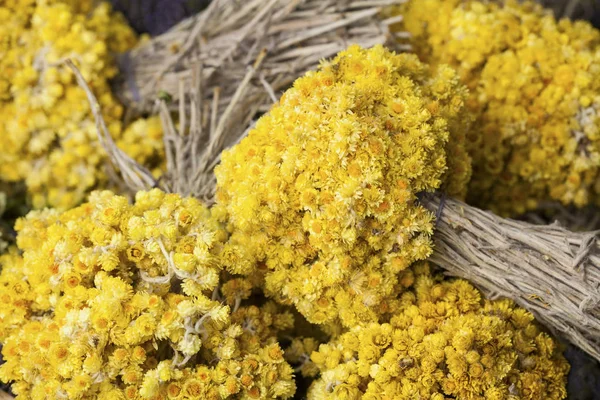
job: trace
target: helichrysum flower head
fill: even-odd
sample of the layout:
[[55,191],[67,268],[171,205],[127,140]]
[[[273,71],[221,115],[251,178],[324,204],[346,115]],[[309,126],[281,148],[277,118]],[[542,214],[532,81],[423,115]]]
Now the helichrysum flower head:
[[448,64],[454,67],[471,92],[468,103],[477,118],[466,143],[473,158],[473,177],[469,189],[469,202],[495,211],[504,215],[514,215],[536,207],[542,201],[554,200],[578,206],[600,202],[600,136],[599,131],[600,93],[600,33],[586,22],[556,21],[550,12],[531,2],[494,2],[451,0],[413,0],[398,9],[404,16],[403,28],[413,34],[413,48],[421,58],[433,64]]
[[463,146],[468,119],[463,108],[466,92],[451,69],[443,66],[432,71],[412,55],[397,55],[380,46],[368,50],[353,46],[319,68],[297,80],[240,144],[222,154],[222,165],[217,167],[217,203],[229,217],[232,234],[226,250],[242,274],[256,262],[266,268],[265,284],[267,294],[284,303],[294,305],[312,323],[332,322],[340,317],[345,326],[374,320],[392,306],[388,302],[398,284],[398,273],[415,261],[426,258],[431,253],[432,214],[416,202],[417,193],[442,187],[455,196],[463,194],[470,174],[470,163]]
[[259,306],[245,305],[240,301],[250,296],[253,282],[248,290],[232,290],[236,285],[246,288],[247,278],[230,275],[220,260],[227,234],[222,225],[199,201],[156,190],[137,193],[134,205],[108,191],[91,193],[89,202],[65,212],[49,210],[33,212],[16,223],[18,251],[13,249],[1,257],[0,298],[4,303],[0,311],[0,335],[5,363],[0,368],[0,380],[13,382],[13,390],[20,399],[163,399],[290,398],[295,390],[292,368],[285,361],[277,340],[279,333],[291,329],[294,321],[289,311],[270,303]]
[[419,398],[441,400],[450,398],[503,400],[516,399],[564,399],[568,364],[557,349],[557,343],[537,326],[532,315],[508,300],[493,301],[485,300],[471,284],[462,280],[445,280],[427,273],[427,268],[420,266],[413,289],[401,295],[401,307],[388,322],[355,327],[313,352],[311,358],[321,373],[309,391],[308,399],[383,399],[410,400]]
[[[37,209],[48,205],[66,210],[80,203],[92,188],[107,186],[107,157],[97,138],[95,123],[85,93],[77,84],[71,71],[61,63],[69,57],[76,64],[98,98],[110,132],[119,144],[139,162],[154,162],[162,150],[162,143],[155,143],[157,119],[139,123],[131,129],[124,129],[122,121],[123,108],[111,93],[109,81],[117,72],[114,54],[130,49],[138,40],[122,17],[112,12],[108,3],[93,5],[93,1],[26,0],[3,2],[0,6],[0,131],[3,142],[0,152],[0,181],[15,182],[25,181],[32,205]],[[154,141],[141,148],[136,140],[140,126],[146,124]]]

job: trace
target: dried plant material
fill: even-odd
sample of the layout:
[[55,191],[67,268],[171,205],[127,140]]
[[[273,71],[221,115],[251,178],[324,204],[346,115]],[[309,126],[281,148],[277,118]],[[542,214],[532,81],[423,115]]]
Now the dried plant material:
[[535,314],[540,321],[600,361],[600,256],[600,231],[584,232],[572,232],[556,224],[541,226],[503,218],[452,199],[443,201],[439,197],[431,196],[423,198],[423,202],[430,210],[438,210],[442,207],[434,236],[435,250],[430,260],[443,268],[451,275],[467,279],[479,286],[492,297],[509,297]]
[[[175,100],[179,99],[181,82],[188,88],[192,83],[194,70],[201,68],[200,79],[206,91],[205,96],[221,106],[229,104],[248,69],[263,50],[268,54],[258,74],[254,76],[248,88],[248,102],[237,106],[235,114],[240,119],[247,115],[253,116],[268,97],[275,99],[277,91],[291,84],[296,77],[317,65],[321,59],[331,57],[351,44],[358,44],[365,48],[384,43],[392,36],[386,26],[399,21],[398,17],[381,22],[377,17],[383,7],[400,3],[404,0],[378,0],[372,1],[340,0],[214,0],[203,13],[183,21],[168,32],[123,55],[121,62],[122,80],[116,87],[117,93],[125,103],[139,109],[150,110],[158,93],[166,93]],[[220,108],[220,115],[226,108]]]
[[[597,232],[575,233],[555,225],[541,226],[504,219],[454,200],[446,200],[436,194],[422,197],[422,203],[437,213],[438,223],[435,235],[436,247],[431,260],[442,267],[451,275],[469,279],[493,296],[508,296],[531,311],[552,329],[600,360],[600,294],[600,244]],[[178,85],[180,117],[178,129],[173,121],[165,100],[159,103],[167,134],[169,173],[162,181],[151,183],[166,190],[210,200],[214,191],[212,168],[218,161],[218,153],[227,145],[239,140],[248,129],[252,116],[239,118],[238,107],[248,103],[257,87],[248,88],[249,82],[273,60],[272,54],[258,52],[259,56],[253,59],[254,66],[240,74],[236,80],[230,77],[221,81],[217,79],[219,72],[228,70],[215,68],[211,74],[214,83],[218,82],[224,109],[214,97],[202,97],[206,67],[197,68],[195,77],[187,84],[183,76]],[[124,176],[131,174],[146,175],[142,168],[132,163],[119,161],[118,149],[111,148],[115,143],[103,141]],[[151,182],[141,178],[136,184],[149,187]],[[190,87],[191,96],[184,96]],[[232,68],[221,64],[219,68]]]
[[416,261],[426,259],[431,252],[434,215],[415,202],[418,193],[443,187],[450,195],[459,196],[464,192],[470,173],[470,160],[464,148],[465,127],[470,121],[464,102],[467,91],[451,69],[431,70],[412,54],[397,54],[381,46],[365,49],[353,45],[319,67],[299,77],[241,142],[221,154],[221,162],[215,169],[217,184],[216,205],[228,215],[231,252],[244,256],[234,258],[236,265],[265,263],[266,267],[264,289],[266,296],[284,304],[292,304],[312,324],[330,324],[338,321],[347,329],[378,320],[395,312],[402,280],[398,275]]
[[[388,25],[398,22],[398,18],[382,21],[376,17],[382,8],[403,2],[403,0],[354,1],[320,0],[290,1],[278,0],[245,2],[241,9],[239,0],[215,0],[204,12],[184,21],[167,33],[125,55],[122,61],[124,79],[117,91],[126,103],[144,110],[155,110],[157,96],[159,113],[163,117],[168,173],[157,183],[148,171],[136,165],[111,141],[103,127],[99,126],[103,141],[132,191],[151,185],[212,202],[215,184],[212,172],[222,150],[234,144],[246,133],[257,113],[267,110],[278,97],[277,91],[287,87],[299,76],[353,43],[366,47],[382,44],[396,45]],[[179,110],[179,125],[170,122],[169,112]]]
[[[600,286],[600,247],[599,232],[572,232],[557,225],[540,226],[502,218],[452,199],[446,199],[439,195],[426,195],[421,202],[438,215],[437,229],[434,235],[435,246],[431,261],[445,269],[449,275],[469,279],[493,297],[508,297],[534,313],[547,326],[584,350],[600,361],[600,296],[597,291]],[[168,179],[159,183],[169,192],[178,186],[186,192],[210,201],[214,192],[214,178],[208,169],[190,170],[192,163],[192,146],[180,146],[171,149],[173,160],[179,160],[188,167],[182,169],[184,175],[176,178],[177,170],[171,170]],[[175,128],[169,112],[162,112],[164,125],[172,127],[170,136],[189,143],[196,141],[193,128],[189,135],[183,136]],[[202,117],[199,112],[189,126],[200,126]],[[195,187],[194,176],[204,177],[202,188]],[[248,126],[239,127],[239,132],[245,132]],[[212,166],[217,162],[218,156],[214,155]],[[171,168],[179,161],[172,161]],[[132,168],[128,163],[123,168]],[[162,101],[163,110],[167,105]],[[198,98],[197,92],[192,98]]]
[[550,200],[579,207],[600,203],[600,137],[597,133],[600,119],[600,68],[600,54],[595,49],[600,41],[600,32],[587,23],[565,20],[557,21],[548,10],[531,1],[520,3],[516,0],[492,1],[466,0],[412,0],[396,10],[406,19],[400,26],[414,35],[411,41],[416,54],[433,65],[450,65],[457,70],[462,82],[471,90],[467,103],[475,118],[467,139],[467,147],[473,160],[473,173],[467,197],[469,203],[507,217],[512,217],[537,208],[540,203]]
[[118,148],[110,133],[106,123],[102,116],[100,106],[95,96],[85,80],[82,74],[71,60],[66,60],[65,63],[73,72],[78,83],[84,90],[91,107],[91,111],[95,119],[99,141],[108,154],[111,161],[119,170],[123,179],[129,189],[136,191],[141,190],[146,187],[153,187],[155,183],[151,173],[147,169],[136,162],[123,151]]

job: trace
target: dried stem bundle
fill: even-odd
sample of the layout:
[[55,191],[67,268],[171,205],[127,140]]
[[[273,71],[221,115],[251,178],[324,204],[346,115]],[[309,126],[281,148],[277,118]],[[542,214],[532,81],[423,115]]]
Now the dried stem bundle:
[[201,14],[183,21],[168,32],[122,56],[120,63],[123,79],[116,85],[116,92],[125,103],[138,109],[150,111],[159,90],[167,93],[178,100],[180,84],[189,87],[195,72],[200,67],[199,80],[215,103],[222,105],[230,104],[239,84],[247,75],[247,70],[263,51],[267,53],[260,70],[247,86],[248,109],[238,107],[235,114],[253,116],[259,105],[264,105],[266,96],[276,99],[275,92],[290,85],[297,76],[317,65],[321,59],[331,57],[351,44],[359,44],[366,47],[384,43],[392,36],[387,25],[398,22],[399,18],[380,21],[377,17],[383,7],[404,2],[401,0],[376,0],[372,1],[350,0],[214,0]]
[[434,236],[435,248],[431,261],[445,269],[449,275],[465,278],[482,288],[492,297],[508,297],[534,313],[547,326],[587,352],[596,359],[600,359],[600,231],[584,232],[572,232],[556,224],[548,225],[537,225],[503,218],[452,199],[443,202],[437,196],[426,196],[422,201],[428,208],[435,211],[443,207]]
[[[277,50],[282,44],[307,36],[301,30],[294,35],[291,27],[287,35],[254,37],[250,47],[240,45],[251,30],[243,28],[213,39],[213,43],[237,41],[231,53],[215,62],[215,49],[224,49],[218,45],[204,46],[184,45],[185,54],[194,54],[193,68],[187,70],[179,55],[166,64],[159,62],[160,53],[150,64],[163,64],[153,76],[163,76],[162,80],[154,80],[144,95],[152,96],[158,83],[163,87],[176,88],[179,112],[179,126],[175,125],[166,101],[157,101],[166,133],[165,139],[169,172],[160,182],[154,182],[144,168],[132,162],[108,139],[95,98],[80,76],[80,82],[86,89],[94,111],[103,143],[131,190],[159,186],[165,190],[199,197],[211,203],[215,184],[212,172],[222,149],[238,141],[248,130],[257,110],[270,104],[274,91],[290,82],[313,64],[306,61],[310,52],[305,51],[301,40],[287,48],[284,59]],[[425,195],[422,202],[439,216],[435,237],[436,245],[432,261],[446,270],[449,275],[465,278],[478,285],[492,296],[507,296],[531,311],[549,327],[600,361],[600,247],[599,232],[575,233],[555,225],[540,226],[501,218],[454,200],[445,200],[437,195]],[[242,21],[254,28],[260,24],[263,32],[284,32],[292,22],[271,24],[279,13],[294,14],[289,8],[273,8],[270,20],[252,0],[243,12],[262,16],[240,18],[231,8],[235,0],[217,0],[207,13],[211,18],[198,16],[199,23],[222,28],[235,26]],[[308,0],[295,8],[298,13],[311,16],[307,21],[327,13],[319,9],[319,4],[327,4],[323,10],[334,9],[333,2]],[[165,78],[163,66],[167,64],[184,68],[184,72]],[[343,49],[346,40],[328,48],[329,39],[319,45],[309,45],[326,47],[332,52]],[[176,36],[178,31],[192,28],[192,21],[186,21],[170,34]],[[253,65],[248,67],[247,58],[239,56],[242,51],[253,56]],[[218,89],[206,97],[207,82]],[[350,1],[354,8],[375,2]],[[362,38],[362,31],[374,32],[371,28],[357,29],[357,36]],[[270,0],[264,7],[275,7],[278,2]],[[271,51],[259,51],[267,42]],[[382,31],[377,40],[383,40],[388,35]],[[269,83],[256,85],[256,77],[263,77],[257,81]],[[381,5],[391,3],[381,0]]]

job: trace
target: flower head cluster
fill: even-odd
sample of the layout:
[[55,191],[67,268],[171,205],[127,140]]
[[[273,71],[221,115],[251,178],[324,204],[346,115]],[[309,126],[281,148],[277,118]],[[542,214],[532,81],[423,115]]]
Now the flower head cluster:
[[493,301],[483,300],[478,290],[464,280],[445,280],[427,273],[427,266],[417,266],[415,287],[401,296],[401,309],[386,323],[376,323],[355,327],[329,343],[321,345],[311,358],[321,372],[309,391],[308,399],[356,399],[373,400],[393,399],[397,400],[424,399],[442,400],[447,398],[500,400],[519,399],[564,399],[568,364],[557,349],[557,343],[536,325],[532,314],[516,306],[509,300]]
[[237,265],[250,269],[257,262],[266,268],[265,285],[267,294],[285,304],[292,304],[312,323],[332,322],[339,318],[345,326],[376,320],[380,314],[388,312],[399,284],[398,273],[416,261],[425,258],[431,253],[432,214],[416,202],[417,193],[442,187],[453,195],[463,195],[470,173],[470,160],[464,148],[464,136],[468,118],[464,111],[465,90],[452,70],[444,65],[432,71],[412,55],[397,55],[380,46],[367,50],[354,46],[297,81],[239,144],[222,154],[222,163],[216,168],[218,205],[228,217],[232,233],[226,251]]
[[467,0],[414,0],[399,9],[404,15],[403,28],[412,33],[414,48],[421,58],[434,64],[448,64],[456,68],[462,80],[472,90],[468,105],[478,118],[468,136],[467,146],[473,158],[473,177],[469,189],[469,201],[504,215],[517,214],[536,207],[540,201],[553,200],[578,206],[600,202],[600,55],[600,33],[586,22],[556,21],[549,11],[531,2],[504,1],[494,2]]
[[[106,183],[106,156],[97,138],[95,123],[85,93],[77,84],[71,71],[61,61],[70,58],[77,65],[97,97],[111,133],[124,147],[125,152],[131,150],[139,162],[152,161],[162,150],[162,144],[140,148],[134,139],[139,126],[125,131],[121,121],[123,109],[112,94],[108,82],[117,72],[113,54],[131,48],[138,40],[122,17],[111,12],[108,2],[93,7],[93,1],[33,0],[1,2],[0,9],[0,135],[3,139],[0,155],[0,180],[10,182],[25,181],[34,207],[39,208],[48,205],[64,209],[77,205],[92,188]],[[150,129],[155,131],[156,121],[149,121]]]
[[64,398],[69,399],[224,399],[228,398],[261,399],[290,398],[295,390],[293,372],[276,340],[279,333],[291,328],[294,322],[291,312],[269,303],[261,306],[247,305],[240,302],[250,296],[254,283],[228,273],[220,258],[227,235],[222,226],[199,201],[156,190],[138,193],[134,205],[108,191],[91,193],[89,202],[65,212],[34,211],[16,223],[18,251],[14,248],[1,257],[0,294],[3,306],[0,312],[0,335],[5,363],[0,368],[0,378],[5,382],[13,381],[13,391],[22,399]]

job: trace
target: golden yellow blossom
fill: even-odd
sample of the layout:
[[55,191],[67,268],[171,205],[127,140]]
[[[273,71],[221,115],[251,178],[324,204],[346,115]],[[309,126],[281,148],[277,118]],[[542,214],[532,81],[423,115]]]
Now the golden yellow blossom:
[[285,304],[292,304],[312,323],[332,322],[339,319],[346,326],[377,320],[378,316],[389,311],[398,286],[398,274],[416,260],[425,259],[431,252],[432,214],[416,202],[417,193],[441,188],[456,196],[464,194],[470,171],[470,160],[464,148],[464,138],[469,121],[463,107],[466,91],[451,68],[441,66],[432,70],[411,55],[397,55],[380,46],[368,50],[353,46],[319,68],[297,80],[240,144],[222,154],[222,162],[217,168],[217,206],[229,219],[231,236],[225,250],[229,264],[238,266],[236,273],[244,274],[264,265],[266,294]]
[[483,299],[478,290],[464,280],[444,280],[439,276],[429,274],[426,264],[415,267],[416,280],[413,288],[400,296],[401,308],[388,322],[355,327],[313,352],[311,358],[321,373],[309,390],[308,399],[410,400],[420,398],[441,400],[451,398],[470,400],[481,399],[507,400],[514,399],[563,399],[567,396],[565,386],[569,366],[558,350],[558,344],[535,324],[533,315],[508,300],[491,301]]
[[[95,123],[85,93],[77,84],[71,71],[61,63],[66,58],[72,59],[92,88],[99,101],[110,132],[126,151],[130,151],[137,161],[154,162],[157,154],[161,153],[162,145],[153,143],[141,149],[138,141],[140,124],[125,130],[121,123],[123,108],[111,93],[109,81],[117,72],[114,54],[131,48],[137,41],[135,34],[126,24],[123,17],[112,12],[107,2],[94,6],[92,1],[36,0],[13,1],[0,3],[0,136],[4,139],[0,154],[0,181],[15,182],[25,181],[32,205],[37,209],[48,205],[64,209],[79,204],[90,190],[107,184],[107,158],[97,138]],[[147,121],[153,140],[156,135],[156,121]]]
[[600,106],[600,33],[586,22],[556,21],[551,12],[532,2],[505,1],[501,2],[488,2],[469,0],[413,0],[395,11],[404,14],[403,28],[412,33],[414,49],[421,59],[434,64],[448,64],[455,68],[463,81],[470,89],[469,107],[477,118],[468,136],[467,145],[473,158],[473,178],[469,187],[469,202],[504,215],[515,215],[536,207],[542,201],[554,200],[578,206],[600,202],[600,135],[598,131]]
[[55,210],[34,211],[16,223],[18,249],[14,248],[0,258],[0,300],[4,302],[0,312],[0,335],[5,363],[0,368],[0,380],[11,383],[17,399],[156,399],[161,398],[204,399],[251,398],[262,399],[283,399],[292,397],[295,391],[292,368],[284,359],[277,340],[279,335],[293,326],[294,321],[291,313],[272,303],[256,306],[241,303],[251,294],[247,291],[220,293],[224,283],[239,279],[243,287],[247,278],[231,275],[221,260],[227,234],[222,224],[197,200],[155,190],[137,193],[134,205],[109,191],[92,192],[89,202],[63,213]]

